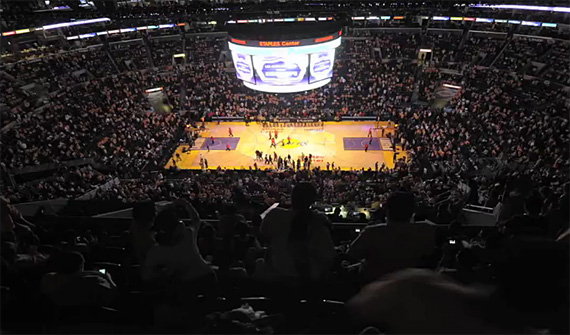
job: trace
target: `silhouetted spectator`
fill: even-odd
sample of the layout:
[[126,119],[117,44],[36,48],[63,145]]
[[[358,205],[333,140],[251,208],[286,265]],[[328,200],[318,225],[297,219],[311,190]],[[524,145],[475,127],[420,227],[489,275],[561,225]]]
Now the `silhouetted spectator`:
[[330,271],[335,254],[334,246],[328,226],[329,222],[326,216],[314,212],[310,208],[316,199],[316,190],[310,183],[299,183],[294,188],[291,196],[292,206],[290,210],[276,208],[269,212],[262,223],[261,232],[263,239],[269,246],[270,253],[268,256],[275,281],[315,281],[322,280]]
[[524,207],[525,212],[523,215],[519,215],[512,218],[505,223],[505,235],[510,236],[530,235],[539,236],[546,236],[548,232],[548,224],[546,219],[540,214],[543,204],[542,199],[540,199],[538,195],[533,195],[525,200]]
[[134,204],[132,211],[133,220],[132,221],[129,230],[134,251],[138,260],[139,264],[143,264],[148,251],[155,243],[154,234],[151,230],[155,217],[155,206],[154,202],[149,201]]
[[[195,296],[201,292],[212,292],[212,288],[216,286],[215,276],[211,267],[203,258],[198,250],[197,239],[201,222],[197,212],[191,204],[184,200],[178,199],[173,205],[162,210],[155,219],[155,227],[158,245],[153,246],[148,252],[142,271],[142,279],[148,282],[153,282],[173,294],[174,299],[178,293],[182,297]],[[175,206],[180,205],[188,212],[192,223],[187,227],[183,223]]]
[[396,192],[388,198],[386,205],[387,209],[387,224],[372,225],[367,227],[353,242],[349,248],[348,255],[356,260],[364,260],[362,272],[364,282],[370,282],[377,279],[386,274],[410,267],[418,266],[435,252],[435,231],[433,227],[424,223],[414,223],[413,219],[415,207],[415,200],[413,195],[408,193]]
[[54,266],[55,272],[45,274],[42,279],[41,285],[42,291],[56,306],[109,306],[114,300],[117,295],[117,287],[108,271],[104,274],[97,271],[84,271],[84,265],[85,261],[81,253],[65,251],[55,256],[52,265]]

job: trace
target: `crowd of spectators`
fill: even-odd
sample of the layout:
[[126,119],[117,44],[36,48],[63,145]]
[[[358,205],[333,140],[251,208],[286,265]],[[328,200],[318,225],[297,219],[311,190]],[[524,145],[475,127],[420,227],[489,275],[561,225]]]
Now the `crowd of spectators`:
[[[183,20],[187,19],[187,15],[191,15],[196,19],[206,19],[216,10],[206,5],[192,4],[192,6],[187,6],[172,2],[168,2],[158,5],[134,6],[120,6],[111,11],[101,13],[106,9],[93,10],[85,8],[76,8],[71,11],[56,11],[32,12],[39,9],[37,4],[29,3],[14,3],[3,6],[5,15],[2,18],[2,26],[6,30],[20,29],[34,27],[40,27],[44,25],[82,19],[97,18],[104,16],[112,19],[111,23],[106,24],[112,29],[136,26],[148,22],[149,24],[160,23],[170,23],[174,20]],[[73,27],[78,32],[85,32],[79,27]]]
[[86,49],[79,51],[71,51],[63,53],[47,50],[45,54],[39,54],[43,57],[38,57],[10,64],[7,64],[2,67],[2,71],[13,77],[20,86],[31,84],[35,84],[44,85],[51,92],[55,91],[64,87],[73,85],[85,80],[72,75],[75,71],[88,70],[93,77],[100,78],[116,73],[104,49],[99,47]]
[[15,187],[7,186],[3,188],[3,194],[10,203],[18,203],[44,200],[60,198],[68,198],[72,199],[81,196],[107,182],[111,177],[95,170],[90,166],[80,168],[73,168],[69,169],[63,168],[58,170],[56,175],[46,178],[25,183],[15,185]]
[[[448,75],[436,68],[455,59],[466,63],[480,53],[497,54],[503,42],[472,37],[466,42],[470,55],[459,49],[453,36],[441,35],[356,33],[372,40],[347,40],[338,52],[332,84],[311,92],[278,95],[248,91],[219,61],[222,42],[212,38],[186,43],[188,66],[159,74],[147,69],[145,44],[141,44],[136,58],[121,49],[93,48],[85,52],[72,52],[21,63],[3,70],[15,80],[1,81],[8,94],[9,119],[18,123],[2,135],[2,328],[16,332],[59,331],[70,315],[83,327],[89,322],[105,323],[107,332],[124,333],[140,331],[218,333],[269,333],[271,328],[280,333],[357,332],[365,326],[379,327],[365,332],[434,333],[568,332],[568,287],[569,154],[568,106],[565,91],[547,82],[526,80],[502,69],[518,71],[529,62],[507,53],[498,70],[466,64],[457,75]],[[171,153],[189,120],[180,111],[198,111],[198,115],[270,118],[279,115],[378,115],[399,125],[392,139],[410,158],[397,161],[393,170],[383,166],[361,171],[341,171],[336,167],[295,169],[295,165],[270,170],[144,171],[147,164],[157,167]],[[42,210],[28,220],[9,204],[62,197],[76,198],[115,178],[121,179],[104,189],[97,189],[92,202],[118,202],[133,208],[130,222],[73,220],[73,225]],[[4,177],[6,170],[66,161],[90,157],[105,168],[63,168],[42,179],[9,186]],[[525,48],[525,56],[547,64],[545,77],[564,84],[557,70],[567,48],[563,45],[544,45],[513,39],[513,47]],[[497,227],[470,231],[461,210],[468,204],[496,208]],[[412,97],[416,84],[421,98],[433,103],[443,82],[452,82],[462,87],[441,109],[413,104]],[[38,113],[31,112],[37,105],[19,87],[32,81],[59,93]],[[173,113],[154,113],[144,90],[160,86]],[[436,47],[436,61],[426,69],[413,62],[420,42]],[[154,41],[149,45],[155,66],[166,65],[173,47]],[[273,305],[241,306],[243,297],[267,296]],[[73,71],[88,69],[88,78],[74,78]],[[118,63],[120,73],[114,73],[107,51]],[[164,200],[174,201],[163,210],[154,204]],[[281,314],[266,316],[257,309]],[[134,62],[132,68],[126,67],[125,58]],[[281,208],[265,211],[277,202]],[[345,230],[331,222],[347,224]]]
[[[524,26],[520,25],[514,32],[516,34],[526,35],[533,36],[539,36],[563,40],[567,40],[570,39],[570,35],[567,29],[549,29],[542,27],[528,26]],[[541,22],[547,22],[546,20]]]
[[514,38],[509,43],[504,52],[496,62],[495,66],[500,69],[509,69],[516,72],[519,71],[532,60],[536,60],[540,56],[541,56],[548,50],[549,46],[548,42],[542,39],[522,38]]
[[[332,118],[347,115],[374,115],[378,113],[384,118],[400,121],[398,113],[409,113],[425,116],[425,111],[405,107],[411,102],[416,66],[407,60],[382,62],[383,51],[377,54],[375,46],[398,37],[398,34],[374,34],[375,45],[369,47],[364,40],[347,40],[340,50],[335,68],[333,84],[318,91],[298,94],[276,95],[248,91],[217,60],[221,43],[214,38],[187,43],[190,57],[189,64],[178,72],[156,77],[149,73],[131,73],[115,77],[106,77],[109,73],[101,63],[112,66],[109,61],[102,62],[108,56],[102,48],[92,48],[84,52],[73,52],[40,59],[38,63],[19,63],[14,67],[5,67],[6,72],[15,77],[19,84],[34,79],[65,83],[71,71],[86,68],[96,79],[73,88],[68,87],[41,113],[9,113],[7,120],[19,122],[19,126],[9,131],[13,136],[4,141],[7,167],[11,168],[88,157],[99,157],[103,163],[131,161],[126,166],[144,166],[146,157],[158,159],[165,144],[175,141],[174,134],[183,123],[177,114],[166,117],[160,115],[144,116],[152,109],[143,93],[146,88],[163,87],[169,103],[175,110],[186,110],[202,112],[207,116],[258,116],[265,118],[281,115],[303,115],[328,113]],[[471,69],[459,83],[464,86],[463,94],[472,93],[480,100],[462,97],[451,102],[447,109],[464,110],[484,108],[482,99],[490,98],[477,93],[483,83],[489,87],[489,82],[481,79],[486,70]],[[430,72],[426,70],[419,84],[420,97],[433,102],[433,93],[447,77],[440,72]],[[505,89],[519,91],[520,79],[507,80],[493,71],[492,77],[501,91]],[[545,57],[535,50],[536,59],[553,63],[559,60],[563,45],[556,44]],[[34,106],[27,101],[21,106],[16,107],[20,90],[13,86],[7,91],[14,107],[30,109]],[[449,124],[454,116],[453,113],[444,115],[442,122],[426,121],[423,129],[437,129],[439,124]],[[419,36],[412,34],[402,41],[402,51]],[[430,43],[449,37],[431,34],[426,39]],[[487,147],[480,156],[498,153],[497,149]],[[476,137],[480,140],[506,144],[501,138],[488,140],[484,137]],[[112,52],[116,60],[120,61],[125,52]],[[180,106],[180,82],[186,93]],[[442,155],[433,147],[429,159]],[[466,46],[475,46],[478,39],[471,37]],[[549,105],[549,100],[539,100],[535,105]],[[439,145],[457,142],[441,138]],[[488,52],[489,46],[486,42],[479,50]],[[96,130],[100,137],[94,139],[89,133]],[[464,116],[469,123],[475,118],[470,114]],[[147,58],[141,43],[141,59]],[[75,78],[74,84],[80,84],[84,78]],[[557,117],[544,121],[545,128],[549,126],[549,122]],[[27,154],[23,155],[18,149],[25,149]],[[503,93],[500,99],[510,99]],[[487,120],[481,120],[481,124],[489,124]],[[201,59],[197,64],[192,58]],[[464,128],[472,130],[467,123]],[[412,134],[407,141],[414,140]],[[523,146],[519,151],[527,152]],[[499,41],[492,48],[496,50]],[[491,103],[491,108],[499,108]],[[496,103],[509,105],[500,101]]]
[[415,71],[415,66],[408,61],[393,61],[385,63],[373,56],[371,48],[357,40],[349,40],[340,53],[336,62],[333,76],[337,79],[335,83],[319,92],[312,92],[282,95],[277,95],[250,91],[237,82],[236,78],[226,71],[222,63],[208,63],[192,64],[183,69],[187,94],[182,109],[191,110],[203,110],[210,116],[240,116],[245,114],[267,118],[283,115],[287,116],[312,114],[325,112],[332,117],[347,115],[373,115],[385,106],[398,105],[409,102],[412,94]]
[[[526,147],[534,141],[505,146],[512,152],[503,153],[497,146],[521,139],[510,133],[497,138],[489,138],[480,134],[490,134],[489,129],[482,129],[478,135],[453,133],[433,130],[445,125],[455,124],[457,130],[473,132],[473,124],[499,129],[506,128],[510,118],[505,111],[497,114],[491,112],[466,114],[468,110],[500,108],[489,102],[489,95],[479,95],[481,81],[488,87],[490,82],[496,82],[496,87],[488,88],[494,95],[518,89],[519,80],[504,81],[500,74],[474,70],[463,79],[464,94],[448,106],[453,112],[444,115],[412,109],[391,109],[390,106],[400,105],[409,101],[413,87],[414,66],[403,62],[381,63],[375,59],[375,48],[402,37],[396,34],[374,35],[373,47],[360,40],[347,40],[335,68],[336,83],[320,92],[277,96],[260,93],[252,94],[245,90],[215,60],[219,42],[213,39],[189,44],[190,55],[198,53],[195,58],[207,61],[202,64],[192,64],[182,71],[187,92],[182,108],[188,110],[203,110],[211,115],[236,116],[246,114],[267,116],[287,114],[308,114],[324,110],[336,111],[337,115],[369,115],[381,111],[389,117],[405,123],[405,119],[420,120],[413,126],[419,128],[408,134],[408,151],[427,153],[427,160],[462,162],[461,156],[470,156],[472,162],[481,157],[504,154],[508,162],[515,158],[525,163],[534,159],[527,154],[535,152]],[[9,168],[94,156],[100,157],[102,162],[114,165],[128,161],[139,168],[145,165],[149,158],[158,159],[165,144],[173,139],[175,131],[181,124],[178,115],[166,117],[155,115],[149,119],[143,114],[150,109],[142,93],[144,88],[164,85],[172,103],[177,106],[178,78],[173,74],[160,83],[147,74],[130,74],[114,78],[91,82],[86,86],[64,92],[55,103],[39,115],[18,115],[19,126],[10,132],[15,136],[2,144],[8,145],[6,162]],[[21,63],[6,72],[23,82],[39,78],[40,83],[44,80],[65,79],[71,70],[86,68],[97,77],[104,77],[108,72],[94,72],[101,67],[101,57],[107,57],[101,48],[86,52],[65,54],[53,59],[41,59],[41,67],[36,63]],[[557,151],[549,163],[563,163],[566,153],[558,147],[568,138],[560,129],[551,125],[556,115],[537,123],[544,127],[545,135],[553,138],[536,139],[542,143],[551,143]],[[442,80],[441,73],[424,73],[425,79],[421,86],[427,100],[434,98],[431,94]],[[430,132],[433,142],[427,150],[414,143],[426,143],[420,135]],[[415,35],[411,34],[402,44],[395,43],[398,49],[414,44]],[[524,128],[536,124],[538,115],[526,115]],[[533,103],[544,106],[548,105],[552,96],[547,96]],[[89,133],[94,130],[103,136],[93,141]],[[551,52],[550,62],[558,61],[560,53]],[[433,35],[427,41],[439,41],[448,37]],[[393,58],[386,49],[378,55]],[[511,101],[493,101],[499,105],[509,105]],[[478,50],[485,51],[490,47],[485,42]],[[501,115],[502,119],[492,122],[488,118]],[[470,146],[458,145],[457,136]],[[481,141],[479,150],[471,138]],[[86,106],[90,112],[80,111],[79,106]],[[149,133],[156,139],[147,142]],[[398,51],[397,56],[412,55]],[[487,75],[494,81],[481,80]],[[22,156],[16,148],[27,151]],[[130,114],[116,113],[128,109]],[[530,136],[543,133],[531,131]],[[534,58],[542,54],[535,50]],[[477,45],[472,37],[468,42]],[[137,149],[146,146],[147,152]],[[98,106],[102,101],[109,106]],[[510,99],[503,93],[501,99]],[[479,121],[474,121],[481,116],[486,116]]]
[[447,73],[442,71],[436,67],[431,66],[425,68],[423,72],[421,77],[418,81],[418,93],[421,100],[430,103],[434,103],[436,96],[436,92],[441,89],[442,84],[446,83],[449,84],[459,84],[461,75],[455,75]]
[[[520,165],[527,176],[552,192],[557,192],[568,171],[567,161],[568,151],[564,148],[568,142],[567,121],[564,114],[564,101],[555,97],[564,94],[553,89],[552,93],[527,97],[520,88],[521,81],[511,77],[505,82],[503,74],[498,71],[472,68],[462,79],[462,94],[452,100],[444,113],[407,107],[402,109],[389,109],[392,118],[400,124],[400,142],[412,157],[413,165],[402,163],[406,171],[413,174],[425,167],[424,163],[445,163],[445,167],[451,171],[463,173],[481,168],[479,160],[488,157],[497,157],[502,160]],[[127,202],[149,198],[156,201],[170,199],[185,189],[171,188],[171,183],[160,180],[155,182],[140,180],[118,185],[99,196],[103,199],[121,200]],[[365,183],[353,189],[343,189],[346,184],[335,185],[334,174],[326,177],[334,183],[329,191],[323,186],[319,191],[326,203],[335,203],[342,199],[343,204],[369,208],[381,200],[390,189],[383,191]],[[215,202],[226,198],[232,194],[225,182],[213,183],[194,196]],[[271,173],[259,172],[262,194],[244,192],[250,196],[259,197],[265,201],[276,198],[270,193]],[[506,106],[517,108],[520,127],[515,130],[508,125],[513,121],[505,110]],[[202,176],[198,174],[180,185],[199,183],[201,178],[217,180],[211,176]],[[232,187],[240,185],[251,177],[244,175],[231,182]],[[440,191],[458,191],[458,184],[456,180]],[[386,173],[381,173],[375,182],[388,186]],[[339,174],[340,178],[359,178],[359,172]],[[492,184],[492,180],[480,180],[478,187],[485,188]],[[489,199],[481,198],[476,202],[483,205]],[[489,91],[484,94],[480,93],[484,86]],[[540,113],[536,111],[537,105],[541,107]],[[395,169],[401,179],[401,171]],[[285,174],[289,179],[296,176]],[[538,91],[544,91],[542,86]]]
[[138,71],[149,68],[148,50],[142,40],[139,40],[134,43],[124,43],[112,45],[109,50],[116,62],[120,72],[129,71]]
[[222,46],[225,41],[223,38],[220,40],[216,38],[205,38],[197,37],[195,38],[187,39],[186,44],[186,54],[189,55],[191,61],[195,63],[202,63],[219,62],[220,52],[222,50]]
[[23,90],[18,87],[16,83],[4,78],[0,83],[0,88],[3,93],[3,103],[5,104],[5,108],[2,112],[1,117],[2,128],[14,120],[22,109],[27,109],[32,105],[27,101],[28,95]]
[[[442,131],[449,139],[441,138],[440,146],[455,147],[456,154],[471,158],[478,156],[498,157],[507,161],[528,164],[535,164],[534,172],[549,175],[554,172],[540,172],[539,165],[548,170],[559,167],[567,158],[568,152],[564,147],[568,139],[568,133],[564,128],[567,124],[565,91],[550,87],[544,84],[534,83],[538,90],[526,93],[521,87],[524,81],[519,78],[508,76],[497,70],[472,68],[465,72],[461,84],[461,95],[453,99],[443,115],[431,113],[434,118],[443,117],[440,122],[430,123],[430,137],[437,136],[437,126],[452,127],[452,131]],[[432,153],[431,160],[438,160],[438,151],[444,156],[451,153],[441,147],[437,149],[427,150]],[[513,118],[511,113],[517,113],[517,128],[512,127]],[[550,152],[548,159],[537,152]],[[538,143],[549,143],[544,146]],[[461,148],[466,143],[468,147]]]
[[521,28],[520,26],[518,27],[511,25],[503,23],[501,23],[495,22],[491,24],[483,23],[478,24],[476,23],[473,24],[472,29],[480,31],[490,31],[503,33],[507,34]]
[[[409,107],[392,111],[392,116],[400,125],[399,131],[400,142],[405,150],[411,155],[413,164],[400,163],[406,173],[423,175],[422,169],[431,164],[445,163],[446,174],[465,173],[474,170],[483,169],[481,159],[495,157],[515,165],[518,170],[546,190],[559,193],[562,183],[568,174],[568,132],[566,128],[568,121],[564,114],[564,101],[558,97],[563,96],[564,92],[555,90],[542,96],[532,96],[532,105],[526,96],[517,91],[521,84],[519,80],[513,79],[505,82],[502,73],[497,71],[471,69],[462,82],[464,86],[460,95],[452,100],[444,113],[427,110],[422,111]],[[380,200],[386,192],[364,184],[346,192],[334,187],[327,193],[325,188],[319,190],[327,203],[334,203],[340,199],[357,199],[354,204],[358,207],[373,207],[373,203]],[[517,107],[517,117],[520,127],[515,129],[511,128],[512,119],[505,110],[506,106]],[[478,187],[486,188],[493,184],[493,180],[480,179]],[[381,173],[375,181],[383,185],[388,185],[386,174]],[[450,191],[459,192],[457,180],[449,183],[456,188],[445,188],[441,192]],[[205,194],[220,194],[221,199],[227,195],[224,191],[218,192],[211,190]],[[259,172],[267,181],[272,181],[270,173]],[[486,94],[479,93],[483,83],[489,87]],[[489,199],[476,197],[476,203],[483,204]],[[359,175],[359,172],[347,173],[346,179]],[[397,167],[395,171],[400,178],[401,184],[401,172]],[[323,195],[329,193],[336,195],[331,198]],[[326,177],[334,183],[334,175]],[[263,194],[264,199],[274,196]],[[539,113],[535,106],[542,106]],[[233,182],[240,186],[239,179]],[[160,190],[157,194],[166,194]],[[294,174],[288,178],[295,178]]]
[[545,71],[543,77],[549,80],[566,86],[570,86],[570,63],[565,55],[567,55],[570,50],[570,45],[557,41],[552,45],[550,50],[537,60],[540,62],[544,62],[548,67]]
[[[16,168],[90,157],[97,157],[101,162],[115,166],[122,166],[127,172],[130,166],[140,168],[162,156],[166,146],[185,124],[179,114],[150,114],[151,106],[143,93],[145,89],[175,83],[172,78],[149,73],[134,72],[115,77],[108,77],[103,80],[94,80],[73,88],[68,88],[57,97],[50,106],[46,107],[42,112],[24,114],[18,121],[18,126],[10,129],[3,138],[3,162],[9,168]],[[168,89],[167,94],[174,95],[174,90]]]
[[[325,204],[340,204],[352,208],[375,208],[395,186],[407,183],[406,175],[410,176],[409,185],[418,198],[426,201],[426,213],[438,214],[439,194],[451,194],[454,201],[461,202],[467,195],[459,179],[452,177],[459,173],[464,179],[472,170],[483,170],[481,158],[496,157],[516,166],[504,167],[505,176],[517,176],[521,173],[546,194],[559,194],[563,183],[568,174],[568,120],[564,113],[564,101],[556,97],[564,96],[562,91],[528,97],[519,90],[521,82],[513,78],[506,82],[501,72],[474,68],[462,79],[463,89],[460,95],[454,98],[443,114],[428,110],[418,110],[411,107],[391,110],[393,119],[400,124],[398,137],[401,145],[411,156],[411,162],[400,162],[394,171],[372,171],[336,172],[316,170],[306,176],[299,172],[267,172],[259,171],[247,173],[216,171],[209,172],[205,175],[198,173],[180,182],[164,180],[147,180],[129,181],[99,195],[103,199],[124,201],[173,199],[178,194],[189,194],[192,198],[206,201],[216,208],[216,203],[242,195],[257,199],[261,202],[283,201],[290,189],[281,185],[290,185],[301,177],[318,185],[318,193]],[[481,205],[493,203],[495,178],[477,178],[469,185],[481,190],[481,194],[474,197],[473,203]],[[428,177],[424,169],[443,163],[442,175],[432,178]],[[506,106],[517,107],[518,128],[509,127],[513,120],[505,110]],[[490,90],[484,94],[480,92],[483,82]],[[430,216],[432,220],[439,221],[438,216]],[[255,187],[248,188],[249,183]]]
[[371,33],[367,31],[359,31],[355,34],[358,36],[371,36],[372,40],[370,44],[372,48],[380,48],[381,58],[388,59],[412,59],[417,58],[418,44],[420,36],[416,33],[402,33],[398,32],[388,33]]
[[470,36],[465,42],[457,62],[463,64],[485,64],[490,65],[490,64],[496,56],[506,41],[503,39],[490,37],[476,36]]
[[462,32],[450,32],[428,31],[428,33],[423,36],[422,45],[427,47],[428,49],[432,49],[432,61],[442,67],[448,67],[447,63],[454,63],[459,54],[458,50],[463,38]]
[[[386,199],[388,193],[402,183],[397,176],[408,172],[409,167],[403,163],[399,163],[399,167],[393,171],[389,171],[385,166],[379,166],[378,171],[341,171],[337,168],[328,170],[316,168],[312,169],[302,169],[295,172],[295,168],[289,168],[282,171],[263,171],[253,169],[248,172],[215,170],[211,170],[206,173],[192,173],[184,179],[178,179],[149,177],[135,180],[125,180],[112,188],[99,193],[97,197],[103,200],[121,201],[127,203],[148,200],[157,201],[174,199],[180,194],[186,194],[193,199],[204,202],[204,208],[213,209],[220,205],[227,205],[239,198],[255,199],[261,203],[286,202],[292,185],[300,180],[308,181],[317,185],[317,190],[323,204],[333,204],[353,209],[375,208]],[[413,180],[418,181],[417,177],[404,178],[404,183],[412,186],[415,193],[429,204],[433,205],[440,194],[449,194],[451,191],[461,193],[456,184],[442,179],[427,180],[424,184],[415,184]],[[206,210],[200,213],[204,216],[210,215],[213,211]]]
[[[472,231],[456,220],[447,228],[434,226],[425,222],[424,206],[408,187],[416,184],[411,180],[393,184],[398,191],[388,193],[374,214],[374,225],[367,225],[360,234],[354,229],[331,225],[330,221],[339,222],[337,210],[327,216],[311,208],[320,195],[315,186],[320,178],[307,173],[297,173],[294,183],[278,174],[280,192],[281,207],[262,214],[267,204],[252,208],[246,204],[253,200],[235,190],[232,203],[222,202],[228,195],[208,207],[217,209],[214,220],[203,221],[204,198],[196,195],[197,190],[213,183],[182,182],[176,198],[171,205],[162,208],[149,201],[133,203],[132,221],[111,221],[105,227],[102,223],[65,225],[52,216],[40,213],[29,222],[2,198],[2,284],[5,289],[3,316],[14,315],[3,323],[3,328],[22,331],[48,327],[48,331],[62,331],[60,327],[101,327],[107,331],[131,332],[146,327],[147,331],[204,331],[203,327],[220,327],[209,313],[236,310],[245,301],[270,313],[279,313],[281,317],[263,324],[281,332],[330,332],[351,333],[368,325],[390,332],[443,332],[466,333],[478,329],[496,333],[547,330],[557,333],[567,330],[567,238],[564,234],[568,218],[568,186],[559,193],[560,202],[540,198],[537,194],[521,199],[524,180],[502,180],[494,192],[503,193],[500,226]],[[414,324],[403,322],[395,312],[405,308],[417,308],[418,300],[407,296],[409,291],[425,294],[420,303],[439,307],[430,313],[438,322],[418,312],[413,314]],[[240,172],[223,171],[214,175],[218,184],[240,176]],[[260,176],[252,172],[242,188],[260,188]],[[452,205],[438,207],[438,217],[456,218]],[[16,315],[23,307],[28,309],[27,322],[23,323]],[[353,183],[360,177],[340,174],[336,177]],[[477,307],[480,303],[492,308],[493,318]],[[250,296],[262,296],[271,304],[261,304]],[[250,318],[237,318],[244,323],[262,326]],[[30,310],[29,301],[45,301]],[[259,333],[254,327],[240,332]],[[133,190],[146,185],[133,183]],[[445,187],[435,182],[432,189]],[[182,312],[189,308],[193,309],[190,315]],[[27,296],[25,305],[18,297]]]
[[153,60],[153,64],[155,67],[159,67],[168,65],[172,65],[173,59],[173,54],[178,54],[182,52],[182,41],[179,39],[166,41],[162,41],[154,39],[152,39],[150,45],[152,52]]

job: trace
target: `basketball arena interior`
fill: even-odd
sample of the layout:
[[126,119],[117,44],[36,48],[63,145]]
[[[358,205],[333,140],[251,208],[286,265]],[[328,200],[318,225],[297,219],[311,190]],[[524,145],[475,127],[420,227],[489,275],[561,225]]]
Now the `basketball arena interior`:
[[566,1],[351,1],[7,0],[0,2],[0,103],[1,285],[0,330],[7,334],[396,334],[569,334],[569,303],[570,182],[569,177],[570,8]]

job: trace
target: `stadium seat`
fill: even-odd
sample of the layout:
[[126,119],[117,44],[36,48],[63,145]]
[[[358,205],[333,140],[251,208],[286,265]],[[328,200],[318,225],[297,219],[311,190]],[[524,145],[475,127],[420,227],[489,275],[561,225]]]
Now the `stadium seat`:
[[125,248],[117,247],[101,247],[103,248],[98,248],[93,251],[93,260],[96,262],[107,262],[125,265],[130,261],[128,254]]
[[56,308],[55,313],[55,318],[51,332],[65,334],[90,334],[97,333],[110,334],[117,333],[120,328],[118,311],[114,309],[106,307],[71,307],[67,308]]
[[60,250],[56,247],[52,245],[40,245],[38,248],[38,252],[42,254],[49,255],[53,255],[59,251]]
[[122,235],[113,235],[115,236],[110,236],[107,240],[105,246],[109,247],[126,248],[129,246],[129,240]]

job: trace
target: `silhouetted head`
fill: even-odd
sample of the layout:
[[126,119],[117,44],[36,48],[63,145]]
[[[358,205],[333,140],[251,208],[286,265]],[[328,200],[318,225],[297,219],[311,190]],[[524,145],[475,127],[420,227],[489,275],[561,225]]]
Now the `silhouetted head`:
[[154,228],[158,233],[157,237],[157,241],[162,245],[168,245],[172,243],[172,239],[176,232],[178,228],[185,227],[181,221],[179,216],[176,211],[176,209],[172,207],[169,207],[162,210],[157,216],[154,223]]
[[85,260],[82,254],[78,252],[65,251],[55,256],[53,263],[54,268],[57,273],[62,274],[70,274],[82,272],[84,268]]
[[237,208],[235,205],[231,204],[225,204],[223,207],[223,214],[228,215],[232,215],[237,214]]
[[387,219],[388,223],[406,223],[411,221],[413,216],[415,212],[416,205],[414,195],[410,193],[402,192],[396,192],[389,196],[386,203],[387,211]]
[[9,264],[14,264],[17,259],[18,256],[17,247],[15,243],[6,241],[2,241],[1,247],[2,259],[6,260]]
[[238,222],[235,227],[235,232],[237,235],[244,236],[248,234],[250,230],[249,224],[248,226],[247,223],[243,222]]
[[292,194],[292,205],[294,209],[301,210],[309,209],[313,204],[316,200],[317,193],[315,187],[310,183],[305,182],[301,182],[294,187]]
[[143,202],[138,202],[133,205],[132,213],[133,219],[137,224],[142,225],[149,227],[151,226],[155,218],[155,206],[154,202],[150,201],[145,201]]
[[260,227],[261,225],[262,219],[260,215],[253,215],[251,220],[252,224],[252,227]]
[[214,238],[216,234],[216,231],[214,227],[210,224],[204,224],[200,229],[200,233],[201,237],[209,239]]

